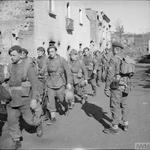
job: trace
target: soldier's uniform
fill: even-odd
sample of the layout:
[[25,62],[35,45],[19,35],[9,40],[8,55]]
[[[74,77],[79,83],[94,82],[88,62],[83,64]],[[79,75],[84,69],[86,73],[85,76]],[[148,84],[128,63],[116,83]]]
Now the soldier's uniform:
[[47,57],[45,53],[43,56],[39,57],[37,57],[37,62],[38,74],[38,78],[40,82],[40,86],[39,84],[40,90],[40,95],[42,95],[45,89],[45,82],[44,69],[45,63],[46,65]]
[[46,70],[47,74],[46,85],[47,87],[49,100],[48,105],[47,107],[50,112],[56,112],[56,105],[55,101],[56,99],[63,103],[65,94],[65,89],[67,84],[72,82],[71,75],[71,73],[68,65],[66,60],[62,57],[57,54],[56,57],[57,58],[50,59],[52,58],[48,57],[46,65]]
[[34,68],[32,64],[25,65],[26,61],[22,61],[21,63],[17,63],[13,64],[13,63],[9,65],[9,71],[10,77],[8,83],[9,90],[12,98],[12,101],[7,105],[8,119],[8,132],[9,134],[12,138],[14,142],[19,141],[22,136],[22,134],[20,130],[19,121],[20,115],[25,121],[25,122],[38,128],[39,127],[41,127],[41,121],[40,119],[36,120],[34,120],[34,116],[30,108],[30,103],[31,99],[39,99],[39,93],[37,89],[37,82],[38,80],[34,70]]
[[109,63],[111,56],[110,52],[106,54],[106,53],[103,54],[101,59],[102,67],[102,72],[101,76],[102,82],[105,82],[106,80],[107,68],[108,70]]
[[6,120],[7,122],[7,117],[6,104],[10,102],[11,101],[11,97],[8,91],[4,88],[3,83],[6,81],[4,80],[8,78],[7,77],[5,73],[5,69],[7,66],[3,64],[0,64],[0,137],[2,134],[2,129],[5,122]]
[[[75,96],[77,96],[76,99],[77,97],[80,102],[81,100],[81,103],[85,103],[83,102],[85,101],[87,97],[86,93],[85,88],[86,85],[85,80],[87,81],[88,77],[87,71],[85,66],[83,62],[81,62],[83,61],[78,59],[76,60],[71,60],[69,65],[70,67],[70,68],[72,75],[73,82],[74,92]],[[76,50],[72,49],[74,50],[71,50],[70,55],[76,55],[78,54]]]
[[[101,61],[102,57],[100,54],[99,56],[95,55],[95,58],[97,66],[97,73],[96,80],[97,86],[100,86],[101,79],[102,69],[102,59]],[[99,51],[98,53],[100,53]],[[97,53],[97,52],[96,51],[96,53]]]
[[[120,122],[120,110],[121,110],[123,125],[123,127],[127,127],[128,124],[127,119],[127,114],[128,110],[127,103],[127,94],[124,93],[121,88],[122,88],[120,84],[120,80],[121,76],[120,75],[120,67],[122,58],[116,55],[113,55],[110,60],[108,69],[107,73],[105,89],[105,91],[108,95],[108,91],[110,90],[110,108],[112,116],[112,128],[104,131],[107,133],[117,133],[118,131],[118,126]],[[113,43],[112,46],[117,47],[123,48],[120,44],[116,43]],[[129,82],[127,81],[128,82],[127,84],[129,85]]]
[[95,81],[96,77],[96,74],[92,72],[95,70],[96,71],[97,70],[97,66],[96,62],[93,58],[91,54],[87,55],[83,55],[83,59],[82,60],[85,65],[86,69],[88,73],[88,83],[91,85],[93,92],[94,97],[96,94],[96,79]]

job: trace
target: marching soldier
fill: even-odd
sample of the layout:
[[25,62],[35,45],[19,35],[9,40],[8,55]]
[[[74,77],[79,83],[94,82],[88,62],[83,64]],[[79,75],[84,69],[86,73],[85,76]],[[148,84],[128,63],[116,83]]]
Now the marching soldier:
[[36,120],[34,119],[34,115],[31,111],[31,109],[33,110],[37,109],[37,101],[39,100],[39,96],[37,88],[37,82],[38,80],[32,65],[28,63],[25,62],[27,61],[22,61],[21,57],[22,49],[20,46],[15,45],[9,49],[9,54],[13,63],[9,65],[9,73],[10,75],[8,83],[9,91],[11,95],[12,100],[11,101],[7,106],[8,120],[8,132],[14,143],[16,149],[20,147],[21,147],[21,143],[22,135],[19,124],[19,121],[20,115],[28,124],[36,127],[37,135],[38,136],[42,136],[43,133],[41,120],[39,118]]
[[109,49],[107,48],[106,47],[104,54],[103,54],[101,59],[102,65],[102,71],[101,78],[102,82],[105,82],[106,80],[107,69],[108,69],[110,59],[111,55],[111,53]]
[[43,47],[39,47],[38,46],[37,51],[38,56],[36,61],[38,70],[38,78],[40,82],[39,89],[40,87],[40,95],[43,95],[43,92],[45,92],[45,83],[44,68],[45,64],[46,66],[47,57],[45,53],[45,49]]
[[85,47],[83,50],[83,59],[82,59],[84,64],[85,64],[86,69],[88,73],[88,82],[91,86],[93,91],[93,96],[97,95],[96,94],[96,82],[95,82],[97,70],[97,66],[96,62],[92,57],[92,55],[91,55],[88,47]]
[[50,46],[47,50],[49,56],[47,60],[46,67],[45,66],[47,75],[46,84],[48,92],[49,101],[47,107],[50,112],[51,118],[51,120],[49,120],[50,124],[56,121],[56,113],[55,115],[56,109],[56,105],[55,100],[58,100],[65,108],[66,110],[66,103],[64,103],[65,91],[66,88],[70,90],[71,90],[72,87],[71,84],[72,81],[71,74],[69,67],[66,60],[64,58],[57,54],[57,48],[54,46]]
[[79,102],[80,100],[82,104],[84,104],[87,98],[87,95],[86,95],[84,87],[86,86],[88,82],[87,81],[88,78],[87,71],[83,62],[81,62],[83,61],[78,59],[78,54],[77,50],[73,49],[70,52],[70,61],[69,65],[71,70],[73,81],[74,93],[76,97],[77,99],[78,97]]
[[42,99],[43,114],[45,115],[45,120],[48,120],[49,118],[49,112],[48,112],[46,107],[47,105],[47,91],[45,83],[46,85],[46,78],[44,74],[44,68],[46,64],[47,58],[48,58],[46,54],[45,53],[45,49],[42,47],[38,47],[37,50],[38,58],[37,56],[36,63],[37,71],[39,82],[39,89],[40,95]]
[[98,50],[96,51],[95,52],[95,58],[97,65],[97,71],[96,82],[97,86],[101,87],[100,86],[101,79],[102,67],[101,54],[99,50]]
[[[7,66],[5,64],[1,64],[0,62],[0,137],[2,134],[2,129],[4,125],[7,120],[7,114],[6,105],[11,101],[11,97],[8,91],[5,89],[4,84],[7,80],[8,78]],[[1,52],[0,50],[0,54],[1,56]]]
[[83,59],[83,53],[80,49],[78,52],[78,59],[81,60]]
[[118,127],[120,122],[119,123],[120,118],[119,120],[120,109],[121,110],[123,125],[123,130],[125,130],[126,131],[128,127],[127,114],[128,110],[127,105],[127,95],[122,92],[120,82],[121,77],[120,72],[120,67],[122,58],[119,55],[121,54],[123,47],[120,43],[116,42],[112,43],[112,49],[113,55],[110,60],[108,69],[107,74],[105,89],[105,93],[109,98],[110,96],[110,108],[112,116],[112,127],[109,128],[104,130],[105,133],[112,133],[110,134],[118,133],[119,129]]

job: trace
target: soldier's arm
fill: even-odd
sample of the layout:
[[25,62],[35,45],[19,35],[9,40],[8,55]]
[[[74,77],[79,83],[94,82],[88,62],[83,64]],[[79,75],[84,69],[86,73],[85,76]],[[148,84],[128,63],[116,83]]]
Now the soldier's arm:
[[71,85],[72,81],[71,71],[67,62],[64,58],[60,58],[62,59],[62,64],[64,68],[66,80],[68,85],[69,82]]
[[99,66],[98,61],[99,60],[94,59],[93,58],[93,62],[94,70],[97,70],[98,68],[98,64]]
[[88,73],[85,65],[82,61],[81,64],[81,65],[84,76],[85,80],[89,79],[88,78]]
[[35,71],[33,67],[33,65],[30,65],[29,69],[28,67],[27,77],[30,83],[31,83],[32,91],[32,99],[38,99],[39,98],[38,85],[38,79],[36,75]]

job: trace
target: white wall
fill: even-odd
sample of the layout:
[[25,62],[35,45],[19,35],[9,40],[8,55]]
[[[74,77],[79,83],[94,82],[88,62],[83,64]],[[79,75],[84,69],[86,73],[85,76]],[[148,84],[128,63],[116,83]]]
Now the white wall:
[[[36,0],[34,3],[35,19],[35,28],[34,33],[35,43],[35,48],[42,45],[43,40],[44,41],[46,42],[45,47],[46,49],[50,40],[55,40],[56,42],[60,41],[61,44],[58,51],[59,54],[66,58],[67,57],[66,50],[67,46],[70,45],[74,48],[78,49],[80,41],[81,42],[83,43],[83,47],[88,46],[89,46],[90,38],[90,24],[86,16],[85,12],[84,3],[83,5],[81,0],[80,4],[80,8],[78,4],[80,2],[78,1],[70,1],[70,9],[71,17],[74,21],[74,30],[72,35],[68,34],[66,30],[66,23],[65,19],[67,10],[66,5],[68,1],[55,1],[55,9],[56,19],[53,18],[48,15],[49,9],[49,0],[40,1]],[[79,9],[82,9],[83,13],[83,26],[79,26]]]

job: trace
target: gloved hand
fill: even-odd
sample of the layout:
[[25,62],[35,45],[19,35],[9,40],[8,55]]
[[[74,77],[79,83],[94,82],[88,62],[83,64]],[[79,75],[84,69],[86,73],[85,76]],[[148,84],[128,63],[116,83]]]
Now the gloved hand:
[[108,89],[104,89],[104,94],[108,97],[110,97],[110,90]]
[[87,86],[88,82],[87,79],[86,81],[85,79],[84,81]]

